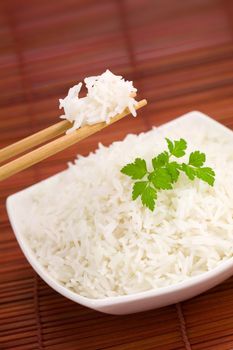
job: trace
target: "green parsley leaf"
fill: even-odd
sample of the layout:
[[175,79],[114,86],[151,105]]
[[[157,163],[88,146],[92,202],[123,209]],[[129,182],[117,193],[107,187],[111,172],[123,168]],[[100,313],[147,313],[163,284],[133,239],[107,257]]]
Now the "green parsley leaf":
[[195,167],[201,167],[205,162],[206,158],[205,154],[200,152],[201,151],[194,151],[196,152],[192,152],[189,157],[189,165],[191,165]]
[[134,187],[133,185],[132,199],[135,200],[143,193],[147,185],[147,181],[138,181],[140,182],[135,182]]
[[197,177],[207,183],[211,186],[213,186],[215,181],[215,173],[212,168],[208,167],[204,167],[202,168],[198,168],[196,169],[196,173]]
[[182,169],[190,180],[194,180],[195,178],[196,173],[194,168],[184,163],[182,165]]
[[177,157],[178,158],[179,158],[185,155],[185,151],[187,147],[187,144],[185,140],[181,138],[182,139],[174,141],[173,151],[171,152],[173,156]]
[[209,167],[203,167],[206,159],[205,154],[198,151],[192,152],[189,156],[189,163],[178,163],[175,161],[169,161],[172,156],[179,158],[183,156],[187,147],[187,143],[184,139],[176,140],[173,143],[170,139],[166,138],[168,147],[168,151],[165,151],[156,156],[152,159],[153,171],[148,172],[145,160],[137,157],[134,162],[127,165],[121,169],[122,173],[129,176],[134,180],[138,180],[143,179],[143,181],[136,181],[133,186],[132,199],[135,200],[140,196],[143,205],[153,211],[154,209],[158,190],[168,190],[173,188],[173,184],[177,182],[181,171],[183,171],[190,180],[198,178],[212,186],[214,185],[215,177],[215,172]]
[[154,210],[155,206],[155,202],[157,198],[157,193],[155,189],[151,186],[149,185],[143,192],[141,198],[142,204],[149,208],[152,212]]
[[145,160],[140,158],[136,158],[134,162],[135,163],[132,163],[128,164],[121,169],[121,172],[124,174],[129,176],[133,179],[141,179],[146,175],[147,171],[146,162]]
[[150,177],[151,181],[156,189],[171,189],[172,187],[172,180],[171,176],[166,168],[160,168],[158,169],[152,173]]
[[179,174],[180,165],[176,162],[171,162],[166,165],[166,168],[171,178],[172,183],[173,183],[177,182],[178,178],[180,173]]
[[170,139],[166,138],[166,143],[167,141],[168,148],[171,154],[172,154],[174,148],[173,143]]
[[156,170],[156,169],[161,167],[168,163],[169,159],[169,155],[167,151],[163,151],[165,152],[159,154],[159,155],[152,159],[152,164],[154,169]]

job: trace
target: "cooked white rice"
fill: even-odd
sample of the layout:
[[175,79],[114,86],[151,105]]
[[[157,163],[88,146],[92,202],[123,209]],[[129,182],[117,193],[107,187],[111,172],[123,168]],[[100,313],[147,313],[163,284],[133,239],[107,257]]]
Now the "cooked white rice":
[[132,96],[136,93],[137,89],[133,85],[132,81],[125,81],[121,76],[117,76],[108,70],[106,70],[102,75],[89,77],[84,79],[85,84],[87,91],[87,95],[82,98],[78,97],[82,86],[82,82],[69,89],[68,95],[64,99],[60,99],[60,108],[64,108],[65,114],[60,118],[66,119],[73,123],[73,127],[68,130],[69,133],[86,124],[90,125],[101,122],[109,122],[111,118],[123,112],[127,107],[134,117],[136,114],[135,106],[138,104]]
[[[233,256],[233,148],[232,137],[225,136],[215,125],[211,131],[209,127],[201,126],[199,122],[189,125],[186,121],[182,121],[171,130],[155,129],[139,135],[128,135],[123,142],[115,142],[109,147],[99,146],[97,152],[86,157],[79,157],[74,164],[69,164],[69,169],[48,181],[40,184],[30,190],[24,201],[21,219],[24,235],[40,263],[46,268],[51,276],[63,285],[81,295],[91,298],[101,298],[129,294],[168,286],[213,269],[223,261]],[[132,180],[120,173],[120,168],[138,156],[148,160],[166,148],[164,136],[176,139],[183,136],[188,142],[188,151],[201,150],[207,154],[207,165],[213,167],[216,173],[216,181],[214,187],[198,180],[192,182],[182,175],[173,190],[160,191],[156,208],[154,212],[142,207],[140,200],[131,201]]]

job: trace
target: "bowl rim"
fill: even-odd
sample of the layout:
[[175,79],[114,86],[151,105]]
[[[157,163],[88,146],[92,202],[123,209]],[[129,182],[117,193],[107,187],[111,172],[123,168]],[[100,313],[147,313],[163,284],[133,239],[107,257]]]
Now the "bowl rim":
[[[9,219],[14,233],[20,247],[29,263],[42,279],[57,292],[71,300],[82,305],[96,309],[100,309],[105,307],[114,306],[131,302],[164,296],[176,293],[193,287],[213,279],[217,276],[233,268],[233,257],[230,258],[222,262],[215,268],[196,276],[191,277],[185,280],[168,286],[137,293],[97,299],[94,299],[82,296],[70,290],[56,281],[38,261],[36,257],[24,238],[19,229],[17,223],[17,214],[14,213],[14,204],[15,198],[23,192],[32,188],[38,184],[46,181],[56,176],[62,172],[60,172],[50,177],[11,195],[6,198],[6,207]],[[233,131],[204,114],[197,111],[194,111],[187,113],[180,117],[161,125],[162,128],[170,127],[184,119],[197,119],[215,124],[225,132],[232,136]]]

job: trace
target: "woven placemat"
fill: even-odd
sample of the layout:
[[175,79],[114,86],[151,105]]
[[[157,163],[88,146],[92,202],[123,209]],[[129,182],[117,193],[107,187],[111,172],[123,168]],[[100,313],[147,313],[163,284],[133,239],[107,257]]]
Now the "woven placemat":
[[180,350],[233,350],[233,278],[206,293],[183,303],[139,314],[124,316],[111,316],[92,311],[67,300],[47,286],[34,272],[22,254],[12,232],[5,210],[5,200],[7,196],[65,168],[67,162],[75,158],[77,153],[85,155],[96,148],[99,141],[107,145],[114,140],[120,140],[129,132],[141,132],[192,110],[199,110],[212,116],[233,129],[233,5],[231,0],[191,0],[187,1],[169,0],[61,0],[39,1],[8,0],[0,2],[0,148],[58,121],[58,98],[64,96],[71,85],[89,75],[101,73],[107,68],[134,80],[140,96],[148,99],[149,105],[137,119],[127,118],[73,147],[5,181],[0,184],[0,349],[93,350],[101,349]]

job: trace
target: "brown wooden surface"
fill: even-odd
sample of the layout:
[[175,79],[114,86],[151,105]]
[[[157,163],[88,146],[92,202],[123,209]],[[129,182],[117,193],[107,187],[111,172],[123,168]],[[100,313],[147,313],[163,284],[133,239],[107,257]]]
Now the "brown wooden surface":
[[20,250],[8,222],[5,207],[5,200],[7,196],[65,168],[67,162],[73,159],[77,153],[86,154],[97,147],[99,141],[105,144],[121,139],[129,132],[139,132],[162,123],[191,110],[201,110],[233,129],[233,0],[102,0],[42,0],[38,1],[1,0],[0,8],[0,148],[58,121],[58,98],[64,96],[71,85],[89,75],[100,73],[107,68],[134,80],[140,92],[140,96],[148,99],[149,105],[137,119],[129,118],[34,167],[0,183],[0,349],[93,350],[101,349],[122,350],[136,349],[145,350],[213,350],[233,350],[233,278],[227,281],[211,291],[183,303],[144,313],[121,317],[101,314],[75,304],[56,293],[37,277]]

